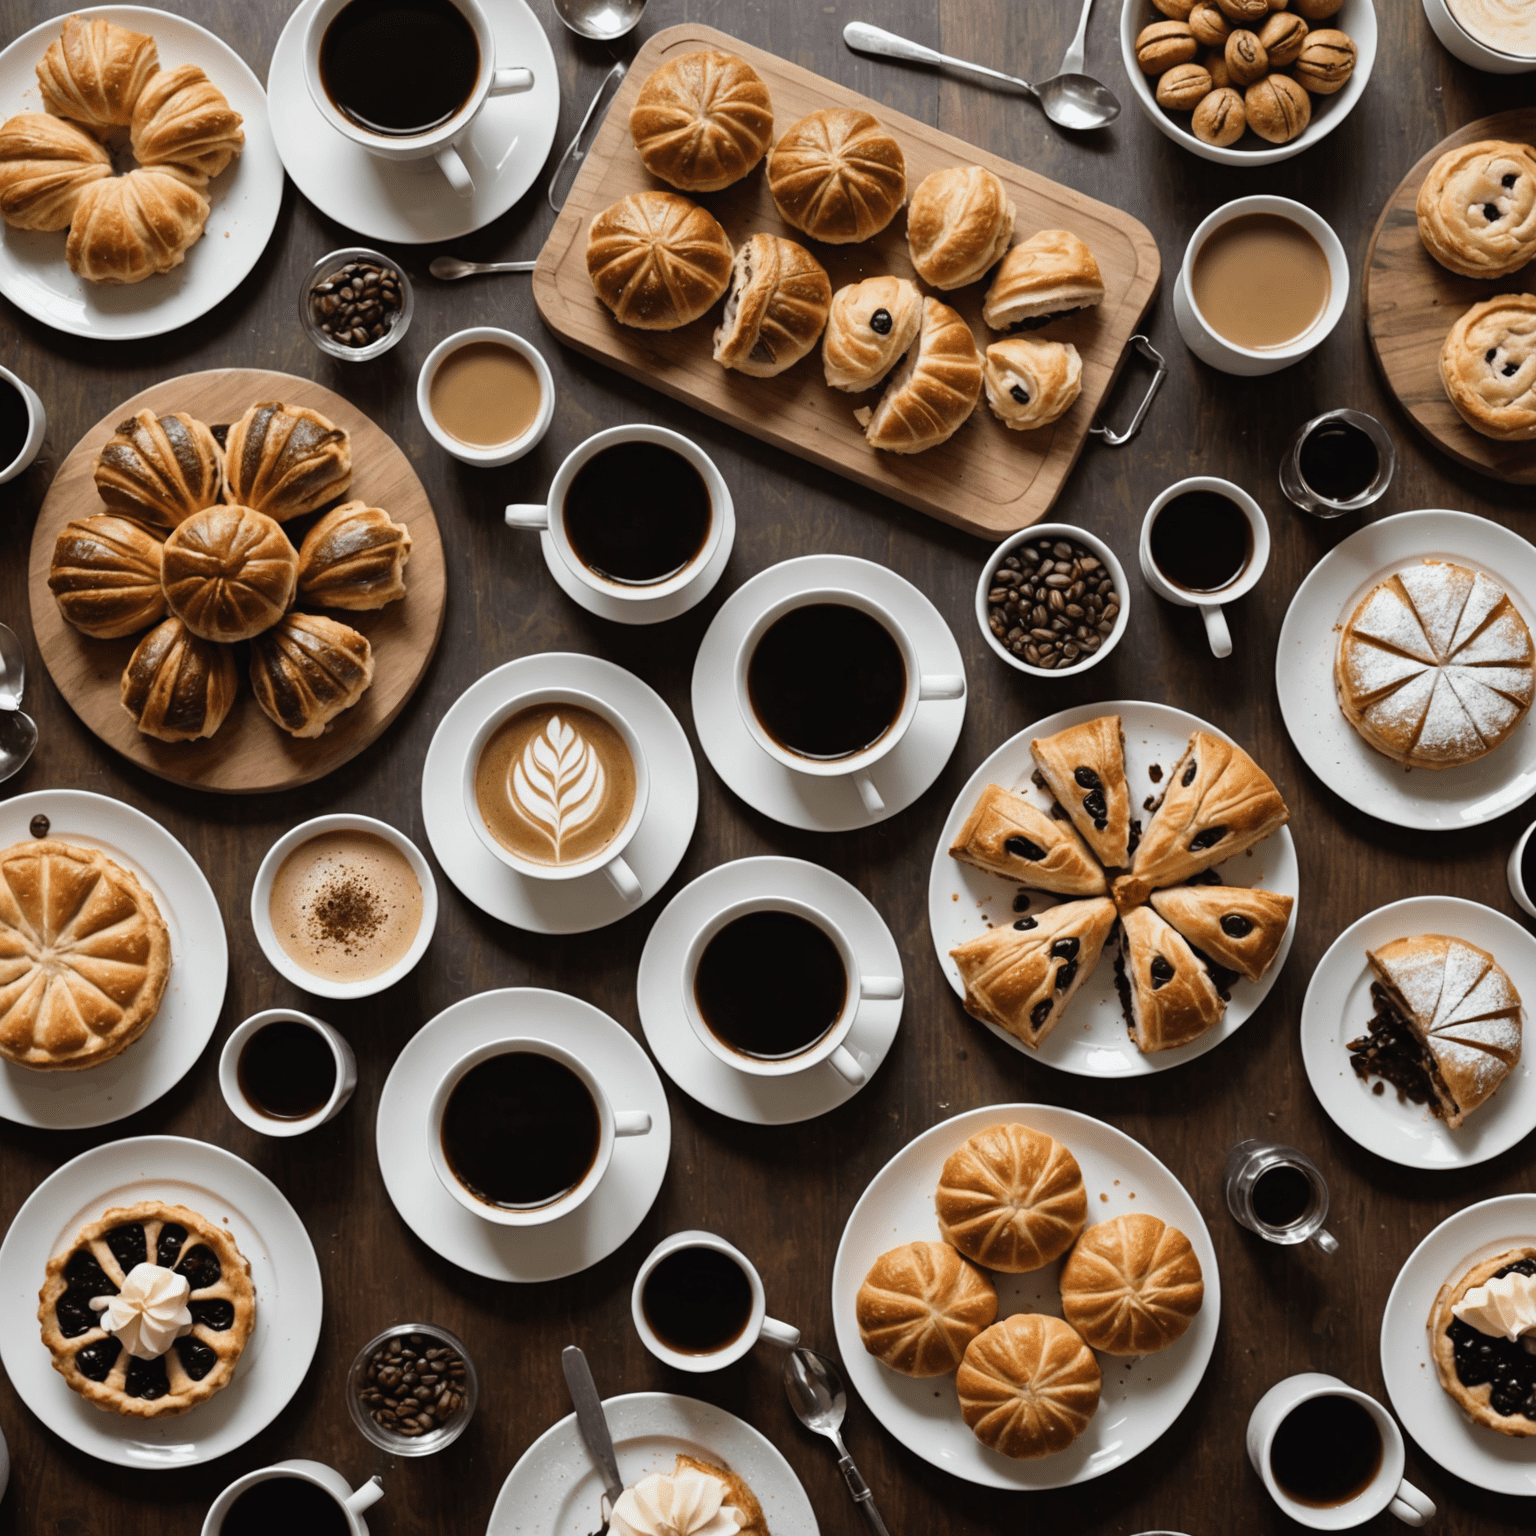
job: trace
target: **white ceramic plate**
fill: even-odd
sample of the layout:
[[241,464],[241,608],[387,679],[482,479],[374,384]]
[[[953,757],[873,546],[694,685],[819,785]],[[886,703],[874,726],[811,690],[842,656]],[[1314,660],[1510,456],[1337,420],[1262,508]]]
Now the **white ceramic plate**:
[[[0,1359],[19,1397],[48,1428],[73,1448],[115,1465],[154,1469],[183,1468],[218,1458],[244,1444],[277,1418],[302,1383],[318,1343],[323,1306],[320,1270],[304,1223],[279,1189],[254,1167],[222,1148],[179,1137],[153,1136],[108,1143],[74,1158],[42,1182],[19,1210],[0,1248]],[[229,1387],[184,1415],[157,1421],[135,1420],[104,1412],[69,1389],[40,1339],[37,1299],[49,1258],[71,1246],[80,1229],[111,1209],[148,1199],[180,1203],[226,1226],[249,1263],[256,1292],[256,1324]]]
[[[1225,737],[1225,733],[1195,716],[1164,705],[1137,701],[1115,701],[1066,709],[1041,720],[998,747],[975,771],[953,804],[934,853],[929,882],[929,928],[941,968],[955,995],[964,998],[964,986],[949,950],[1000,923],[1013,921],[1018,884],[951,859],[948,850],[984,787],[993,782],[1046,810],[1051,799],[1033,785],[1029,741],[1104,715],[1118,713],[1122,718],[1133,817],[1148,820],[1143,804],[1148,795],[1160,795],[1195,729]],[[990,1023],[983,1026],[1028,1057],[1064,1071],[1089,1077],[1120,1077],[1161,1072],[1199,1057],[1235,1033],[1259,1007],[1283,969],[1294,935],[1299,905],[1273,964],[1258,984],[1238,979],[1220,1024],[1188,1045],[1152,1054],[1141,1053],[1131,1040],[1114,982],[1114,961],[1119,940],[1108,943],[1093,974],[1081,987],[1064,1019],[1035,1050]],[[1225,884],[1262,888],[1297,898],[1300,873],[1290,828],[1284,828],[1257,846],[1216,866]],[[1056,903],[1050,894],[1029,892],[1029,911],[1037,913]],[[1160,781],[1150,777],[1153,765],[1164,775]]]
[[1420,1448],[1448,1471],[1482,1490],[1509,1495],[1536,1496],[1536,1439],[1515,1439],[1472,1424],[1440,1386],[1429,1350],[1428,1323],[1440,1287],[1484,1259],[1518,1245],[1536,1242],[1536,1194],[1515,1194],[1472,1205],[1444,1221],[1419,1243],[1397,1276],[1383,1314],[1380,1345],[1383,1376],[1391,1402],[1402,1426]]
[[0,802],[0,848],[31,838],[30,823],[39,814],[50,819],[49,837],[99,849],[138,877],[150,891],[170,932],[171,970],[160,1010],[143,1035],[116,1057],[85,1071],[40,1072],[0,1060],[0,1117],[19,1124],[56,1129],[80,1129],[111,1123],[148,1106],[172,1088],[194,1066],[214,1031],[224,999],[228,970],[227,940],[218,903],[209,883],[185,848],[158,821],[119,801],[84,791],[42,790]]
[[[655,1472],[670,1472],[680,1452],[716,1462],[741,1475],[759,1501],[773,1536],[818,1536],[819,1527],[801,1483],[786,1459],[761,1433],[735,1415],[702,1401],[668,1393],[636,1393],[605,1399],[603,1409],[614,1444],[619,1472],[627,1487]],[[551,1427],[527,1449],[506,1478],[491,1515],[486,1536],[587,1536],[598,1527],[603,1485],[571,1414]]]
[[[1213,1350],[1220,1317],[1221,1294],[1216,1254],[1200,1211],[1175,1176],[1140,1143],[1101,1121],[1073,1111],[1038,1104],[1005,1104],[975,1109],[939,1124],[909,1143],[874,1177],[848,1219],[836,1256],[832,1286],[834,1325],[843,1366],[866,1406],[901,1444],[926,1461],[968,1482],[1005,1489],[1044,1489],[1087,1482],[1124,1464],[1154,1443],[1172,1424],[1198,1388]],[[1186,1333],[1164,1352],[1134,1360],[1097,1356],[1105,1377],[1099,1408],[1084,1433],[1067,1451],[1035,1461],[1015,1461],[982,1447],[961,1418],[952,1377],[920,1380],[902,1376],[877,1363],[860,1342],[856,1313],[856,1292],[879,1255],[908,1242],[940,1239],[933,1199],[944,1162],[968,1137],[993,1124],[1019,1122],[1058,1138],[1080,1164],[1088,1195],[1090,1224],[1137,1211],[1154,1214],[1186,1234],[1199,1260],[1205,1284],[1204,1303]],[[1059,1262],[1027,1275],[994,1274],[1002,1317],[1025,1311],[1060,1315]]]
[[1373,978],[1365,952],[1397,938],[1426,932],[1458,936],[1492,953],[1524,999],[1536,998],[1536,937],[1510,918],[1478,903],[1446,896],[1414,897],[1379,908],[1356,921],[1333,943],[1313,973],[1304,1002],[1300,1031],[1305,1070],[1320,1103],[1339,1128],[1367,1150],[1404,1166],[1428,1169],[1460,1168],[1480,1163],[1507,1150],[1536,1128],[1536,1076],[1529,1051],[1492,1097],[1453,1131],[1424,1106],[1402,1101],[1389,1083],[1379,1095],[1373,1091],[1379,1080],[1362,1081],[1351,1067],[1345,1043],[1366,1033],[1374,1011],[1370,995]]
[[[0,225],[0,292],[25,312],[58,330],[95,339],[128,340],[160,335],[191,322],[234,293],[258,262],[272,233],[281,204],[284,171],[269,126],[266,96],[257,77],[229,44],[195,23],[163,11],[137,6],[86,7],[73,14],[101,17],[155,37],[161,68],[199,64],[242,117],[245,142],[241,155],[206,188],[212,207],[203,236],[174,270],[131,285],[94,284],[73,274],[65,261],[66,233],[22,230]],[[43,109],[34,69],[59,33],[68,11],[24,33],[0,55],[0,116]]]
[[1486,573],[1502,585],[1528,624],[1536,625],[1536,549],[1524,537],[1484,518],[1454,511],[1426,510],[1400,514],[1364,526],[1321,559],[1295,592],[1282,627],[1276,655],[1276,685],[1282,715],[1297,751],[1322,782],[1348,804],[1392,824],[1413,829],[1450,830],[1485,823],[1524,803],[1536,790],[1536,728],[1527,717],[1497,749],[1472,763],[1442,770],[1411,769],[1376,751],[1352,728],[1338,707],[1333,672],[1341,627],[1361,597],[1393,571],[1421,559],[1447,559]]

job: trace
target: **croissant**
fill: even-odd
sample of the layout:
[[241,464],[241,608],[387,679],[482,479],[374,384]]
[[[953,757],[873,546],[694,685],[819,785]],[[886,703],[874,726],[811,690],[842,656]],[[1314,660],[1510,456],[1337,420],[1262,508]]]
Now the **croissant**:
[[170,611],[184,622],[192,633],[207,640],[229,643],[251,638],[277,623],[293,600],[298,570],[298,554],[276,520],[247,507],[222,505],[199,511],[178,525],[166,539],[162,557],[162,582]]
[[203,234],[210,206],[198,178],[162,167],[140,167],[123,176],[91,182],[81,192],[66,244],[65,256],[70,269],[93,283],[132,284],[181,265],[187,251]]
[[981,395],[983,382],[983,361],[967,322],[952,308],[930,297],[925,299],[918,342],[892,377],[874,410],[861,408],[853,414],[865,427],[866,440],[872,447],[906,455],[923,451],[949,439],[971,415]]
[[93,182],[113,175],[110,157],[101,144],[77,126],[62,119],[39,113],[20,113],[0,125],[0,216],[12,227],[49,231],[63,230],[72,222],[82,191]]
[[623,197],[593,218],[588,234],[587,267],[596,295],[621,324],[648,330],[674,330],[700,317],[726,292],[732,274],[733,250],[723,228],[709,212],[677,193],[643,192]]
[[102,639],[120,638],[137,632],[164,619],[168,607],[161,583],[162,544],[135,522],[110,514],[101,514],[68,523],[57,537],[48,584],[66,621],[85,634]]
[[60,38],[51,45],[36,69],[46,112],[99,129],[128,126],[138,98],[159,64],[154,39],[98,17],[84,18],[73,14],[65,21]]
[[349,434],[312,409],[273,402],[255,404],[228,430],[225,465],[229,499],[268,514],[279,522],[311,512],[346,492],[352,480],[352,464]]
[[403,569],[411,554],[412,540],[408,528],[391,520],[387,512],[358,500],[341,505],[319,519],[305,537],[299,551],[298,590],[317,605],[347,610],[375,610],[406,596]]
[[123,673],[120,688],[121,703],[143,734],[171,743],[212,736],[219,729],[235,700],[239,678],[231,649],[194,636],[179,619],[171,616],[149,632],[135,649]]
[[132,114],[131,147],[140,165],[171,165],[209,178],[219,175],[243,148],[242,118],[199,66],[185,65],[154,75],[139,97]]
[[223,487],[224,453],[208,427],[183,412],[157,418],[147,408],[120,424],[98,454],[94,470],[96,488],[104,503],[130,517],[160,525],[175,526],[192,514],[218,503]]
[[277,726],[298,738],[320,737],[333,717],[355,704],[371,684],[374,667],[369,640],[348,626],[324,616],[293,613],[255,639],[251,649],[250,676],[258,705]]

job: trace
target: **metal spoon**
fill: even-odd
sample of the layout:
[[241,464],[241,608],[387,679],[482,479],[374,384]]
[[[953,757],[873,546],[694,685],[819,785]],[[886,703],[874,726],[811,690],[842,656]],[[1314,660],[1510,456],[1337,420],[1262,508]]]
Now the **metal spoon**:
[[638,23],[648,0],[554,0],[555,10],[560,20],[574,33],[587,38],[602,41],[612,40],[627,34]]
[[1037,85],[979,64],[950,56],[863,22],[852,22],[844,28],[844,42],[855,51],[933,65],[945,65],[1016,86],[1037,99],[1048,118],[1062,127],[1081,129],[1099,128],[1117,119],[1121,105],[1109,89],[1091,76],[1079,73],[1061,73]]
[[429,263],[429,272],[440,280],[451,281],[473,275],[506,272],[525,273],[534,271],[536,264],[534,260],[485,263],[470,262],[453,256],[437,256]]
[[783,1367],[785,1387],[795,1413],[806,1427],[829,1438],[839,1454],[838,1464],[851,1493],[877,1536],[890,1536],[873,1501],[872,1493],[844,1445],[839,1431],[845,1416],[847,1404],[846,1392],[838,1369],[830,1358],[802,1347],[788,1352]]
[[38,734],[35,722],[20,708],[25,680],[25,657],[19,638],[6,626],[0,623],[0,782],[14,776],[26,764],[36,747]]

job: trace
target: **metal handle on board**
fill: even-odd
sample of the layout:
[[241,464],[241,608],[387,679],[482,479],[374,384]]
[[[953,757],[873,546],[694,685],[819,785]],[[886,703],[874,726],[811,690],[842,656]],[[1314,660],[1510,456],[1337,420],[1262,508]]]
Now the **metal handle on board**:
[[1102,425],[1094,424],[1088,429],[1090,434],[1102,438],[1109,446],[1118,447],[1125,445],[1137,434],[1168,372],[1166,361],[1145,335],[1138,333],[1131,338],[1131,344],[1145,359],[1153,364],[1156,370],[1144,396],[1136,410],[1127,429],[1122,433],[1117,433]]

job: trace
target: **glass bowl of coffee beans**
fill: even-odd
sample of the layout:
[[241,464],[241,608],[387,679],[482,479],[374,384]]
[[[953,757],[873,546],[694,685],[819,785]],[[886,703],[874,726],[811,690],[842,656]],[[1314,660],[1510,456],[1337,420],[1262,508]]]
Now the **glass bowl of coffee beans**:
[[1128,623],[1129,591],[1122,566],[1107,544],[1080,528],[1065,524],[1037,524],[1008,538],[989,555],[978,582],[975,614],[988,645],[1009,665],[1033,676],[1056,676],[1079,673],[1101,662],[1120,641]]
[[463,1341],[447,1330],[431,1324],[407,1323],[386,1330],[364,1346],[352,1364],[347,1383],[348,1408],[357,1427],[374,1445],[400,1456],[422,1456],[440,1451],[460,1436],[473,1416],[478,1401],[478,1378]]
[[408,328],[414,309],[413,287],[403,269],[381,253],[365,248],[350,248],[329,252],[315,264],[300,287],[299,313],[302,326],[317,347],[329,355],[349,361],[365,361],[379,356],[397,344]]

